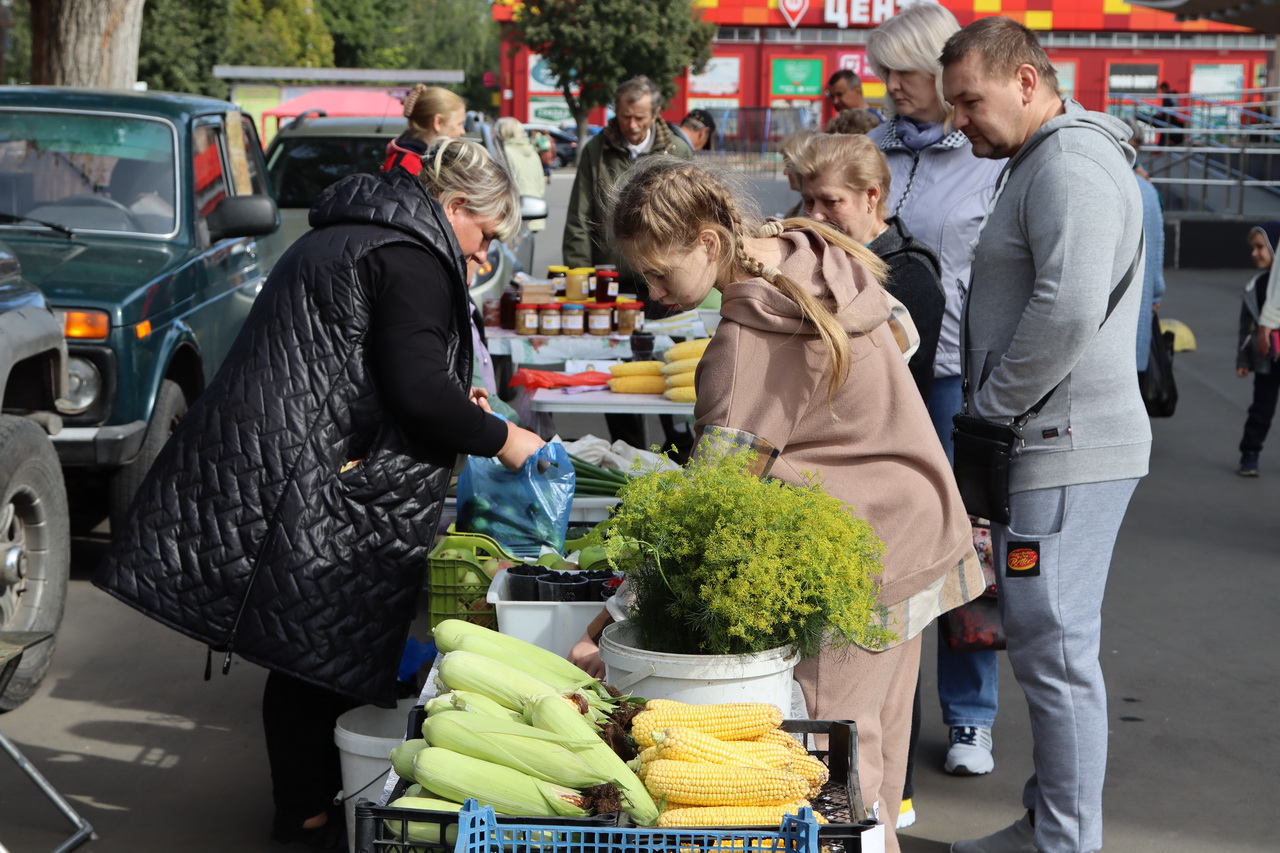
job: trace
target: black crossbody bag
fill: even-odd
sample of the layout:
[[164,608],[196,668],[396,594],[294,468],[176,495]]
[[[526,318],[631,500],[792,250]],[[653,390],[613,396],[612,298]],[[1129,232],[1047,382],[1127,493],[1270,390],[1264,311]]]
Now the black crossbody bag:
[[[968,380],[966,376],[964,399],[967,410],[953,417],[953,469],[959,491],[968,514],[996,523],[1008,524],[1010,520],[1009,499],[1010,465],[1016,449],[1022,443],[1021,430],[1029,419],[1044,407],[1058,386],[1046,393],[1032,408],[1009,424],[993,423],[968,413]],[[1141,236],[1137,253],[1123,278],[1110,294],[1107,309],[1099,329],[1104,325],[1134,278],[1138,263],[1143,255],[1145,235]],[[968,302],[966,298],[965,313],[965,337],[968,338]]]

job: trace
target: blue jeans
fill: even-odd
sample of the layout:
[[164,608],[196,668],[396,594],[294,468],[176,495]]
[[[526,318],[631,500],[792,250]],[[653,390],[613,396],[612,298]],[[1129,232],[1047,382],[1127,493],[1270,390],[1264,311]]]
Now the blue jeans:
[[[993,651],[975,652],[952,652],[938,636],[937,671],[939,701],[946,726],[976,726],[989,728],[993,726],[998,706],[998,653]],[[953,461],[952,416],[962,410],[962,385],[960,376],[935,377],[927,405],[930,416],[949,461]]]

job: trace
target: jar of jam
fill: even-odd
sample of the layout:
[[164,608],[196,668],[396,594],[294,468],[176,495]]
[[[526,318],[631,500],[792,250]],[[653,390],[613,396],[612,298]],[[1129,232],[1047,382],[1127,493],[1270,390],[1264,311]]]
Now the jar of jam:
[[614,302],[618,299],[619,279],[619,273],[615,270],[598,269],[596,275],[596,286],[594,292],[595,302]]
[[515,317],[515,331],[520,335],[537,335],[539,330],[539,305],[532,303],[520,303],[516,306]]
[[563,265],[551,265],[547,267],[548,278],[552,284],[552,296],[564,296],[566,288],[566,278],[569,268]]
[[508,284],[503,291],[499,303],[499,327],[505,330],[516,330],[516,313],[517,307],[520,303],[520,295],[519,288],[513,284]]
[[643,328],[643,304],[639,302],[616,302],[617,312],[617,333],[624,335],[629,335]]
[[539,306],[538,315],[539,334],[543,336],[552,336],[559,335],[561,331],[561,307],[559,303],[548,303]]
[[588,334],[600,336],[608,336],[613,330],[613,311],[614,305],[610,303],[599,303],[591,302],[584,305],[587,316],[586,326]]
[[582,335],[585,331],[585,312],[584,303],[564,303],[561,307],[561,335]]
[[576,302],[584,302],[591,298],[592,294],[589,289],[590,279],[594,272],[590,267],[569,269],[565,282],[565,296],[567,301]]

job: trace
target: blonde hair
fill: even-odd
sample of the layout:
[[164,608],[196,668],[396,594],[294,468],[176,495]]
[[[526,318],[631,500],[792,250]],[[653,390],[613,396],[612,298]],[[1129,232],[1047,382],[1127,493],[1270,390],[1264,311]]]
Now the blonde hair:
[[524,127],[515,117],[507,116],[498,119],[495,125],[496,134],[501,140],[516,139],[529,136]]
[[416,137],[424,141],[430,141],[437,136],[434,126],[434,117],[439,116],[447,119],[460,110],[465,110],[465,101],[452,91],[439,87],[429,87],[420,83],[415,85],[402,102],[409,129]]
[[700,233],[708,228],[718,235],[725,250],[718,259],[717,280],[741,280],[746,277],[761,277],[798,305],[804,317],[813,324],[830,354],[832,370],[827,392],[829,400],[846,380],[852,358],[849,338],[830,306],[793,280],[746,253],[746,240],[803,228],[815,230],[826,242],[844,251],[882,282],[887,272],[882,261],[861,244],[825,224],[798,218],[758,225],[758,217],[730,176],[674,157],[659,156],[632,170],[613,192],[609,220],[611,237],[631,266],[639,270],[662,268],[670,256],[689,252],[697,245]]
[[805,147],[797,153],[794,163],[795,172],[803,181],[811,181],[821,176],[836,177],[849,189],[862,194],[874,186],[880,190],[877,206],[877,214],[882,220],[885,216],[892,173],[886,159],[874,142],[864,135],[840,134],[824,134],[811,139]]
[[[939,58],[947,39],[961,28],[951,11],[935,2],[922,2],[903,10],[870,32],[867,41],[867,58],[879,77],[887,82],[890,71],[915,71],[933,76],[939,101],[949,113],[942,87],[942,67]],[[885,106],[892,109],[892,99],[887,99]]]
[[804,129],[790,134],[783,139],[779,147],[779,153],[783,159],[784,169],[789,168],[797,153],[815,136],[819,135],[819,131],[811,129]]
[[496,221],[495,232],[500,239],[510,242],[518,233],[521,221],[519,195],[514,179],[503,165],[492,158],[483,146],[471,140],[438,137],[422,158],[422,170],[419,176],[431,195],[444,207],[457,196],[465,199],[465,208],[479,219]]

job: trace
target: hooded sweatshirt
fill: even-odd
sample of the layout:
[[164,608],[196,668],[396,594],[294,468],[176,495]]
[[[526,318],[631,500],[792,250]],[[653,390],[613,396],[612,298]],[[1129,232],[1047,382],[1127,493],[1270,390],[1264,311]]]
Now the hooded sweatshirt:
[[913,637],[937,615],[979,595],[985,586],[972,544],[971,528],[943,451],[903,355],[915,333],[903,308],[859,263],[809,229],[784,232],[783,274],[833,305],[850,341],[852,362],[846,382],[828,399],[831,359],[815,327],[804,318],[799,306],[762,277],[734,283],[724,288],[720,324],[698,367],[695,413],[699,430],[715,425],[755,434],[780,450],[770,476],[800,485],[807,473],[819,474],[824,490],[843,501],[870,524],[886,545],[880,600],[900,643]]
[[1105,325],[1108,298],[1135,259],[1143,226],[1142,200],[1131,170],[1135,152],[1125,143],[1131,133],[1122,121],[1066,101],[1066,113],[1045,123],[1006,164],[989,218],[978,242],[963,328],[966,411],[991,422],[1011,423],[1053,390],[1043,409],[1020,430],[1023,441],[1011,463],[1010,488],[1013,492],[1141,477],[1147,474],[1151,435],[1147,414],[1134,377],[1137,315],[1142,299],[1142,264]]

